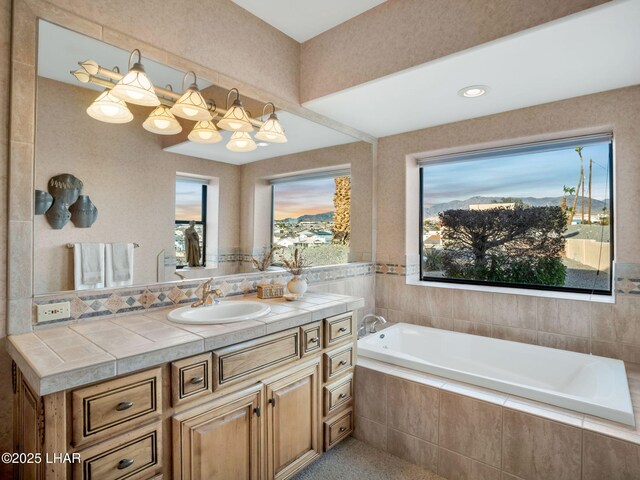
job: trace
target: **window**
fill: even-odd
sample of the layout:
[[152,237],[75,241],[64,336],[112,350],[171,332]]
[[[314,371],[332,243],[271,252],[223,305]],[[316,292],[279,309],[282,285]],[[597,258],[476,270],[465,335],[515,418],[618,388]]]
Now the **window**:
[[185,239],[185,230],[189,227],[192,222],[199,237],[200,247],[200,258],[198,262],[198,266],[202,266],[206,257],[206,247],[207,243],[206,239],[207,209],[207,184],[205,180],[195,178],[181,177],[176,177],[175,239],[176,263],[177,268],[183,268],[188,266]]
[[348,171],[343,171],[311,176],[304,176],[273,180],[272,243],[290,251],[297,247],[305,249],[305,257],[315,266],[348,263],[350,235],[351,180]]
[[424,159],[420,161],[421,187],[421,278],[429,281],[605,294],[611,294],[613,251],[612,159],[612,135],[598,135]]

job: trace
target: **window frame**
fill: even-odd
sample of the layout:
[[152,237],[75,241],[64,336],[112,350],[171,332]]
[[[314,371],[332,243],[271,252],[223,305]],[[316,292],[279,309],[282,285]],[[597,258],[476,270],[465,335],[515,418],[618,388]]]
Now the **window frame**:
[[[180,225],[188,225],[192,221],[197,225],[202,225],[203,236],[202,241],[202,263],[198,267],[202,267],[206,266],[206,257],[207,235],[207,204],[208,184],[204,183],[201,185],[202,189],[201,197],[202,201],[201,206],[201,221],[193,220],[174,220],[174,227]],[[190,266],[186,265],[178,265],[176,261],[176,269],[183,269]]]
[[[615,258],[615,225],[614,184],[615,180],[614,169],[614,153],[613,149],[614,141],[613,136],[610,132],[608,160],[609,206],[610,216],[609,220],[610,236],[610,262],[608,284],[608,290],[578,288],[574,287],[559,287],[546,285],[509,283],[503,282],[477,281],[462,279],[424,276],[424,257],[425,251],[423,238],[424,222],[424,210],[423,206],[424,190],[424,168],[428,166],[428,161],[423,161],[418,165],[419,181],[419,194],[418,198],[419,206],[418,250],[419,256],[419,278],[421,282],[432,282],[440,284],[471,285],[475,287],[487,287],[524,290],[536,290],[540,291],[595,295],[611,297],[614,293],[613,289]],[[514,144],[502,149],[518,149],[524,147],[528,144]],[[567,137],[558,141],[575,141],[579,143],[580,137]],[[473,154],[482,152],[482,149],[464,153]]]

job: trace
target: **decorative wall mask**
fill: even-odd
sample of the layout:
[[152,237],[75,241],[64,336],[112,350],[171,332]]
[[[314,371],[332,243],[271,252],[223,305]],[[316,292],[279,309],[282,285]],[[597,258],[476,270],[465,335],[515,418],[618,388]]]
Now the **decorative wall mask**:
[[77,201],[70,206],[69,210],[71,213],[71,222],[78,228],[89,228],[96,221],[98,213],[98,209],[91,201],[89,195],[79,195]]

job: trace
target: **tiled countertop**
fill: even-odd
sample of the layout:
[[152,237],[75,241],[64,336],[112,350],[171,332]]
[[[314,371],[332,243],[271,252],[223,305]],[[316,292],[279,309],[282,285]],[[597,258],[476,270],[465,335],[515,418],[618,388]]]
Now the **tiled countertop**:
[[283,299],[259,300],[255,295],[232,297],[224,301],[255,300],[268,303],[272,311],[266,316],[256,320],[226,324],[208,325],[175,324],[166,319],[167,313],[176,307],[142,314],[115,316],[108,319],[71,323],[64,326],[40,329],[31,333],[8,336],[7,350],[31,386],[40,395],[49,394],[161,364],[266,335],[342,313],[364,307],[364,299],[328,293],[307,293],[301,301],[288,302]]

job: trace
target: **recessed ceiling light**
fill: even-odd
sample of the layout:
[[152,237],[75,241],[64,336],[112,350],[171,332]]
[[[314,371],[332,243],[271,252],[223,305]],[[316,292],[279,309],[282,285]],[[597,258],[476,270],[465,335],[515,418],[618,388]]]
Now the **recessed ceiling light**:
[[269,145],[269,143],[265,142],[258,142],[256,145],[259,147],[268,147]]
[[487,93],[489,89],[487,86],[481,85],[472,85],[474,86],[469,86],[462,89],[458,91],[458,95],[468,98],[472,98],[479,97]]

